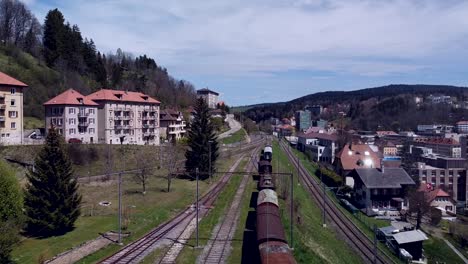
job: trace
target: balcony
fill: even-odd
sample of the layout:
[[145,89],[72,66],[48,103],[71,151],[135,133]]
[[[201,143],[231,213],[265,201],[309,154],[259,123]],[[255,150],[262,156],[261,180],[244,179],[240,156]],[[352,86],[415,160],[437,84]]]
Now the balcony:
[[154,131],[152,132],[145,132],[144,131],[143,136],[147,137],[150,136],[155,136],[155,132]]
[[123,129],[131,129],[131,126],[129,125],[116,125],[115,124],[114,129],[118,130]]
[[5,121],[5,117],[4,116],[0,116],[0,122],[1,122]]
[[122,111],[124,112],[128,112],[132,110],[129,108],[119,107],[115,107],[114,110],[116,112]]
[[142,119],[145,120],[153,120],[157,117],[154,115],[145,115],[147,116],[143,116]]
[[1,104],[0,102],[0,109],[6,109],[6,105],[5,104]]
[[82,112],[78,112],[78,117],[88,117],[89,115],[89,113]]
[[80,127],[85,127],[89,126],[89,122],[79,122],[78,125]]

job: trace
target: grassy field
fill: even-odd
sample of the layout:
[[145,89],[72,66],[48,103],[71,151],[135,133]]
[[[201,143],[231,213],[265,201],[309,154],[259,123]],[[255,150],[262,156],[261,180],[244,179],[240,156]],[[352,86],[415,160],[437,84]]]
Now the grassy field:
[[234,133],[230,136],[223,139],[221,139],[221,143],[224,144],[231,144],[245,140],[246,132],[243,128],[238,131]]
[[[294,200],[296,211],[293,221],[293,229],[294,241],[292,246],[294,247],[294,255],[298,263],[361,263],[362,261],[336,233],[332,228],[322,228],[322,216],[321,211],[317,205],[311,199],[310,195],[302,186],[295,175],[294,186]],[[295,168],[290,164],[288,159],[285,154],[281,151],[277,142],[274,142],[273,147],[274,158],[273,159],[273,171],[288,173],[290,172],[295,173]],[[280,200],[283,224],[289,240],[289,225],[291,220],[289,217],[289,204],[288,200]],[[278,186],[279,191],[283,188],[288,189],[289,181],[287,180],[280,183],[285,185],[285,187]]]
[[24,129],[32,129],[44,127],[44,121],[38,118],[32,117],[24,117]]
[[[118,212],[117,189],[117,181],[108,181],[80,185],[80,190],[83,196],[82,213],[76,224],[76,229],[62,236],[43,239],[35,239],[31,238],[25,239],[16,247],[13,253],[13,259],[18,263],[36,263],[40,260],[48,259],[59,253],[99,236],[98,232],[106,232],[112,230],[117,230],[117,216]],[[195,182],[187,180],[173,179],[171,192],[166,192],[167,182],[164,178],[153,176],[148,183],[146,196],[141,194],[141,186],[128,174],[124,177],[123,190],[123,220],[125,231],[132,233],[124,242],[126,244],[134,240],[183,209],[195,199]],[[106,248],[82,260],[81,263],[94,263],[103,257],[115,252],[119,247],[115,245],[111,245]],[[231,165],[235,157],[219,162],[218,169],[224,170]],[[97,204],[103,200],[112,202],[110,207],[103,207]],[[202,193],[210,186],[206,183],[200,183]],[[165,172],[161,170],[156,174],[161,175]]]
[[[213,209],[209,211],[208,215],[201,220],[199,226],[199,241],[200,249],[196,249],[193,247],[187,247],[186,245],[179,255],[176,262],[179,263],[195,263],[198,256],[203,250],[203,248],[208,242],[211,237],[213,229],[224,216],[224,214],[231,204],[233,198],[242,180],[242,174],[234,174],[231,179],[216,201]],[[245,157],[238,167],[236,171],[243,170],[249,159],[249,157]],[[196,238],[194,232],[188,242],[192,246],[196,246]]]
[[462,264],[463,262],[461,258],[453,252],[451,248],[441,239],[431,236],[428,237],[431,238],[423,243],[423,247],[429,263],[437,264],[438,263]]

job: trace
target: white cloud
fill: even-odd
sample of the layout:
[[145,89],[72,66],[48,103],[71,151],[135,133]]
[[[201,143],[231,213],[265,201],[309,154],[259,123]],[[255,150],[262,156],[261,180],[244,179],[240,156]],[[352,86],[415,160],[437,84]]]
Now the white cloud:
[[168,1],[125,0],[103,1],[77,0],[60,2],[59,7],[70,22],[78,24],[84,35],[93,38],[99,49],[110,51],[119,48],[137,54],[145,53],[156,58],[159,63],[180,75],[194,74],[220,76],[254,76],[267,77],[271,74],[293,70],[342,72],[366,76],[377,76],[418,71],[437,66],[437,61],[467,55],[468,33],[468,1],[442,0],[394,0],[384,1],[362,0],[283,0],[279,1],[259,0],[244,1],[240,0]]

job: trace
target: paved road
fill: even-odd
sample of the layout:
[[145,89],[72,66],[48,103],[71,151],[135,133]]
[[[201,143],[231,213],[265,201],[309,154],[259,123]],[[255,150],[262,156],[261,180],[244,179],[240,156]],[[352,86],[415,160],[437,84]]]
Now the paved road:
[[241,124],[237,121],[234,119],[234,115],[232,114],[228,114],[226,117],[228,123],[230,128],[231,129],[227,131],[219,135],[218,134],[218,139],[222,139],[228,137],[232,134],[236,132],[242,128]]

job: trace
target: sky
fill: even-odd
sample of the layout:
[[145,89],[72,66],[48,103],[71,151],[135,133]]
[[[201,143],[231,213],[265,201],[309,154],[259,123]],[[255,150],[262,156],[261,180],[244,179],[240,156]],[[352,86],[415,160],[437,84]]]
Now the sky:
[[312,93],[331,90],[351,90],[393,84],[443,84],[467,86],[468,80],[468,1],[450,0],[227,0],[180,1],[120,0],[24,0],[42,23],[49,9],[58,8],[69,22],[79,26],[83,36],[93,39],[98,49],[104,53],[113,52],[120,48],[136,56],[146,54],[156,60],[157,64],[166,67],[173,77],[190,81],[198,89],[207,87],[220,93],[221,99],[232,105],[244,105],[268,102],[286,101]]

